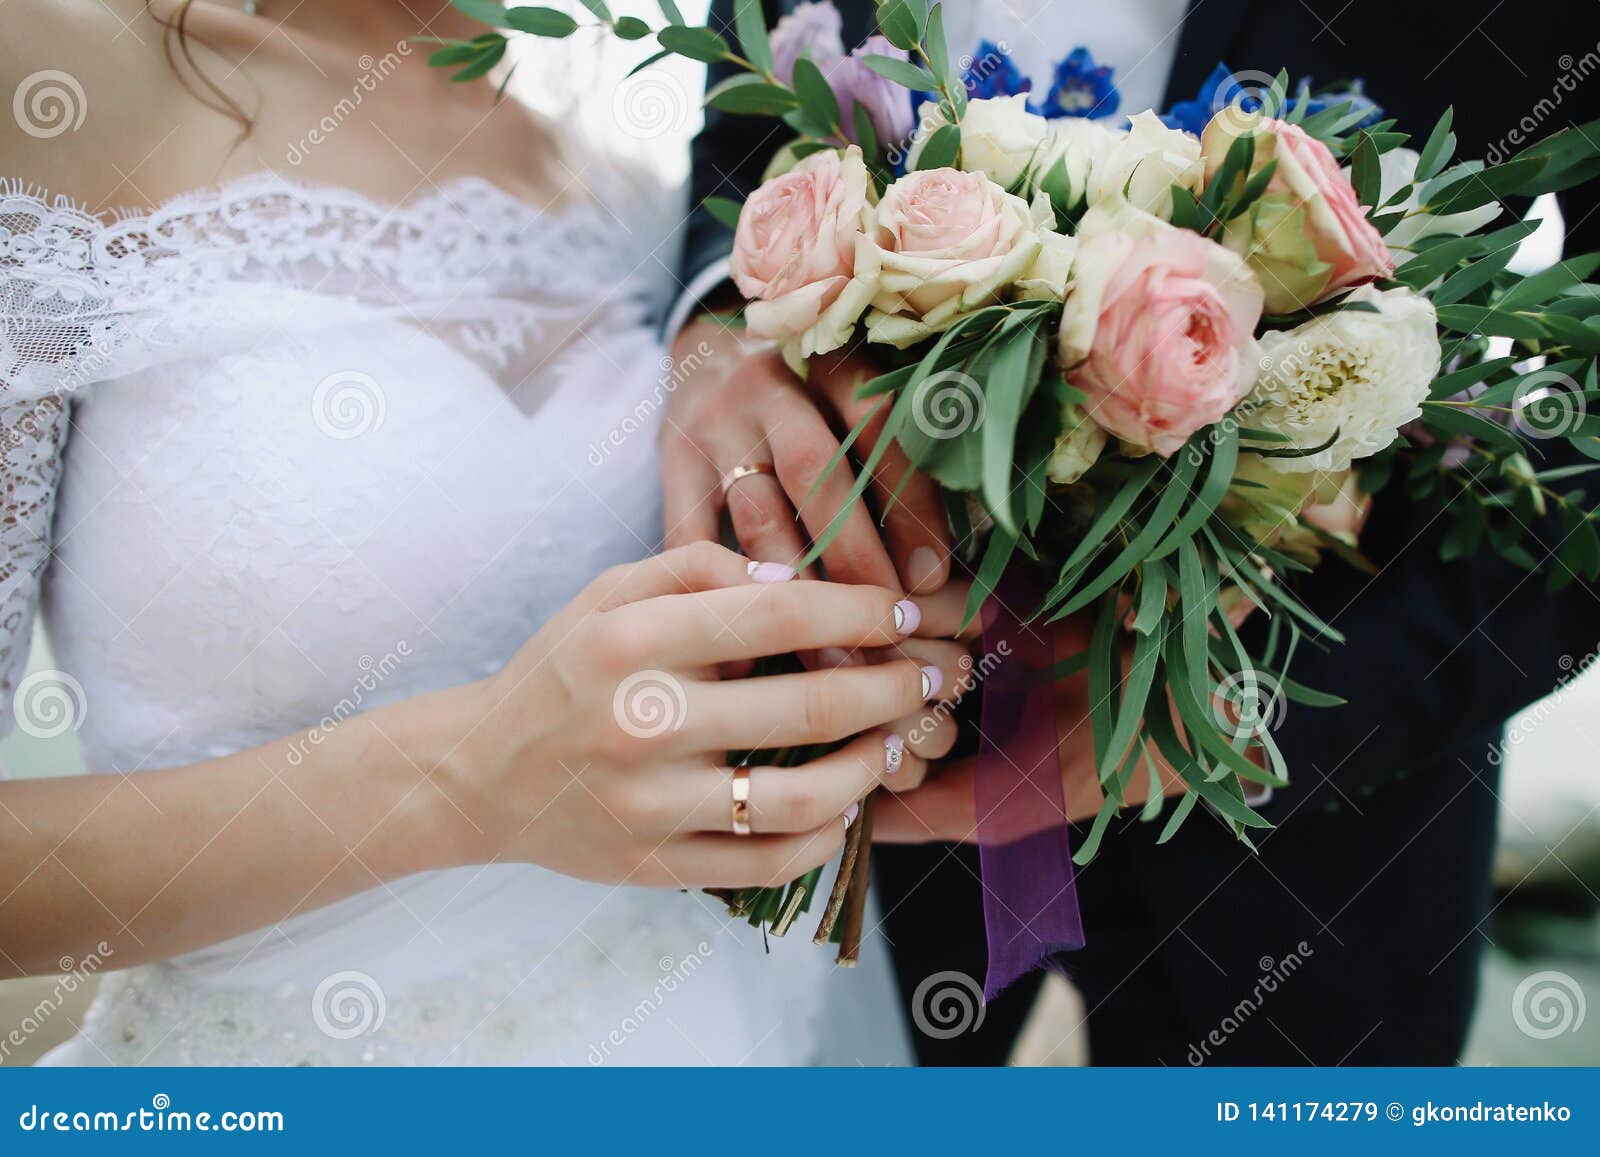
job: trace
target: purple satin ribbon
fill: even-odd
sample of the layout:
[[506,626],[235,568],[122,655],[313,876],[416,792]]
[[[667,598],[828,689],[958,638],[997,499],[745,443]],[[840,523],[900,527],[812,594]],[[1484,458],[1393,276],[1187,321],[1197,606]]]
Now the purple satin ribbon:
[[989,960],[983,996],[990,1001],[1013,982],[1046,963],[1049,954],[1081,948],[1085,942],[1075,884],[1062,783],[1053,685],[1048,674],[1056,662],[1052,628],[1045,624],[1028,625],[1019,618],[1034,609],[1041,598],[1033,583],[1014,569],[1005,575],[985,608],[982,663],[989,665],[983,683],[980,746],[974,784]]

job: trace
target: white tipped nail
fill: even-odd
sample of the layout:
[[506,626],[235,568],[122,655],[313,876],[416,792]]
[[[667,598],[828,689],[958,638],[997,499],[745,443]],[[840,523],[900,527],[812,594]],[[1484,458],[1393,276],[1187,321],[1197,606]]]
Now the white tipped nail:
[[847,831],[852,826],[859,814],[860,807],[859,803],[852,803],[846,811],[843,817]]

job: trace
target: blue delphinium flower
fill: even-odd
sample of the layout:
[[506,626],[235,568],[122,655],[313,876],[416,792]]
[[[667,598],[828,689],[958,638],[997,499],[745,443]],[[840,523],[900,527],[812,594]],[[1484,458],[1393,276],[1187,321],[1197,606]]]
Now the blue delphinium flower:
[[1022,74],[1004,47],[984,38],[980,43],[963,75],[970,99],[981,99],[1008,96],[1031,91],[1032,81]]
[[1120,95],[1113,81],[1113,69],[1109,66],[1098,66],[1087,48],[1080,46],[1057,64],[1052,85],[1044,100],[1037,106],[1036,111],[1049,118],[1068,116],[1103,118],[1116,113],[1120,105]]
[[[1214,114],[1231,104],[1250,112],[1263,111],[1262,94],[1267,84],[1233,72],[1223,63],[1219,63],[1202,84],[1193,99],[1175,102],[1162,118],[1168,126],[1200,135]],[[1355,127],[1367,127],[1383,119],[1383,110],[1364,93],[1359,80],[1350,83],[1347,88],[1313,94],[1309,80],[1302,80],[1286,108],[1268,111],[1281,117],[1305,100],[1304,116],[1310,116],[1348,101],[1353,109],[1363,109],[1365,114]]]

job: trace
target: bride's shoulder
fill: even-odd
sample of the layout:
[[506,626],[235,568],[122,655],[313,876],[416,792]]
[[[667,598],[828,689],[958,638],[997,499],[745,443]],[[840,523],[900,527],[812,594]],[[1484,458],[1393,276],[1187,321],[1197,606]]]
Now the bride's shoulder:
[[184,87],[166,54],[162,9],[181,6],[141,0],[7,0],[0,4],[0,95],[11,94],[10,115],[0,115],[0,154],[5,160],[0,176],[94,205],[137,202],[126,186],[139,180],[132,172],[187,116]]

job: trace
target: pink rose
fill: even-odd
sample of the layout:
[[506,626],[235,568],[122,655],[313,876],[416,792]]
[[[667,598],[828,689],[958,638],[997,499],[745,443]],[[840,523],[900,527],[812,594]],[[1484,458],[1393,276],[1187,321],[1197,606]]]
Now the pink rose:
[[1262,312],[1262,288],[1240,258],[1214,242],[1128,206],[1092,208],[1080,225],[1072,282],[1064,307],[1060,343],[1070,382],[1089,394],[1083,408],[1098,424],[1130,446],[1171,456],[1198,430],[1225,417],[1250,391],[1257,367],[1252,334]]
[[1041,225],[1027,203],[996,185],[983,174],[943,168],[907,173],[887,189],[877,208],[876,225],[863,252],[878,285],[867,327],[869,339],[902,348],[948,326],[965,313],[998,301],[1003,290],[1028,274],[1041,247]]
[[[1202,142],[1208,180],[1216,172],[1236,136],[1253,133],[1256,141],[1252,169],[1257,170],[1275,158],[1277,165],[1265,193],[1251,213],[1230,223],[1223,242],[1250,261],[1261,273],[1272,312],[1287,312],[1324,299],[1344,289],[1392,275],[1395,265],[1384,239],[1370,222],[1350,180],[1328,148],[1296,125],[1225,108],[1208,125]],[[1296,237],[1282,236],[1283,229],[1296,229]]]
[[731,277],[747,299],[746,318],[751,335],[788,342],[799,339],[801,356],[827,352],[842,345],[871,296],[872,285],[856,285],[857,247],[873,218],[867,197],[868,176],[860,150],[852,146],[842,154],[831,150],[813,153],[787,172],[767,181],[749,197],[741,211],[730,261]]

